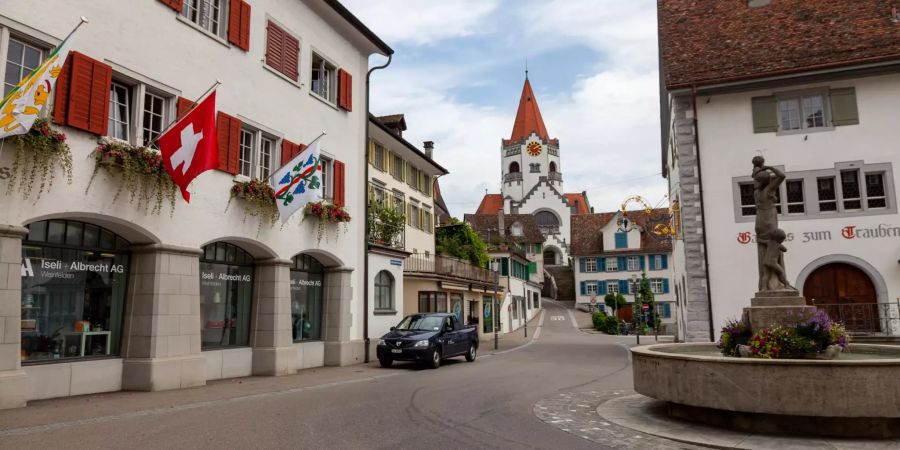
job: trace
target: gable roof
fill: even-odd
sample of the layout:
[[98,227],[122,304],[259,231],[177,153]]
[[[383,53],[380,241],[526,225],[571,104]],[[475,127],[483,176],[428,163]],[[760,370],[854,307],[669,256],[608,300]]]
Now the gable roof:
[[583,193],[565,193],[564,195],[569,205],[576,207],[577,214],[590,214],[590,207],[587,198],[586,193],[582,192]]
[[433,184],[433,198],[436,211],[436,216],[435,218],[440,225],[447,225],[452,223],[451,217],[447,206],[442,196],[438,178],[435,178]]
[[751,8],[743,1],[699,0],[658,0],[659,39],[665,88],[673,89],[838,67],[900,59],[900,24],[892,23],[890,3],[882,0],[819,1],[799,0],[775,0],[766,6]]
[[672,251],[671,240],[651,236],[647,229],[651,218],[657,217],[668,214],[668,208],[653,209],[649,215],[642,210],[638,211],[628,211],[628,215],[641,229],[641,245],[640,249],[623,250],[603,249],[603,236],[601,230],[618,217],[619,211],[601,213],[572,215],[571,220],[571,241],[570,254],[574,256],[582,256],[597,255],[606,252],[610,253],[614,252],[618,254],[656,252],[667,253]]
[[528,79],[526,78],[524,84],[516,117],[509,141],[516,141],[526,139],[533,132],[537,134],[542,140],[550,140],[549,135],[545,126],[535,97]]
[[503,207],[503,200],[501,194],[485,194],[475,214],[492,214],[496,215],[499,210]]
[[[504,235],[501,237],[498,232],[499,224],[499,219],[498,214],[464,214],[464,221],[470,225],[480,236],[482,240],[488,244],[517,243],[543,243],[545,239],[536,222],[534,216],[527,214],[504,214]],[[522,236],[513,236],[510,231],[511,228],[514,223],[522,224],[523,231]]]

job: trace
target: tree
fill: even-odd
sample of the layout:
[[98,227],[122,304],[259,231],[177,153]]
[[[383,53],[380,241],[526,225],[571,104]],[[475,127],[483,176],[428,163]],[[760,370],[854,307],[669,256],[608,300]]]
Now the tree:
[[650,312],[651,324],[656,324],[656,315],[655,298],[650,285],[649,280],[647,277],[646,272],[642,272],[642,276],[638,290],[638,304],[634,307],[639,308],[641,320],[643,323],[643,305],[647,303]]
[[436,228],[435,241],[435,252],[441,255],[450,256],[471,262],[473,264],[486,269],[490,260],[487,250],[487,245],[483,242],[479,236],[468,224],[460,222],[458,219],[453,218],[453,225]]
[[618,293],[608,293],[604,298],[604,302],[606,306],[614,311],[617,311],[623,307],[627,302],[626,298],[622,294]]

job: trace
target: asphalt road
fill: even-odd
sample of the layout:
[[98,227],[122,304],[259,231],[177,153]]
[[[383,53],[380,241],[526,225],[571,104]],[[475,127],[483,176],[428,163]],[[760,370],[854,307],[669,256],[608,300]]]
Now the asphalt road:
[[[409,364],[397,363],[389,370],[371,365],[335,373],[347,377],[305,387],[290,387],[305,375],[262,380],[251,394],[229,398],[226,384],[176,393],[121,393],[95,396],[91,403],[83,403],[84,417],[78,417],[76,400],[43,401],[26,409],[0,413],[0,448],[321,448],[334,449],[353,448],[428,449],[491,448],[593,449],[605,447],[540,421],[532,411],[539,400],[587,389],[631,389],[631,373],[627,349],[615,338],[578,332],[567,309],[545,300],[545,315],[538,339],[517,349],[487,356],[487,344],[474,364],[459,358],[445,362],[439,370],[419,369]],[[529,337],[537,332],[529,326]],[[366,372],[354,378],[352,372]]]

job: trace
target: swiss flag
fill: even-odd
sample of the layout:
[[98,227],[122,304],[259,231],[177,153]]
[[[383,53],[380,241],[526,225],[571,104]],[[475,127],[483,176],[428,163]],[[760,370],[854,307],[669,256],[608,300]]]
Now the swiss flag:
[[190,183],[200,174],[208,170],[218,167],[219,159],[216,128],[215,90],[210,95],[180,120],[168,131],[159,138],[159,145],[165,169],[180,188],[185,201],[189,203],[190,199],[190,194],[187,189]]

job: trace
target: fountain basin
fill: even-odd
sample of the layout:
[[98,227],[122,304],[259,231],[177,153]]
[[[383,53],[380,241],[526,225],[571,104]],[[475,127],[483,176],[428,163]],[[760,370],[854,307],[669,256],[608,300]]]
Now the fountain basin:
[[793,416],[847,418],[900,418],[900,346],[853,344],[836,360],[808,360],[737,358],[717,355],[716,343],[687,343],[683,344],[660,344],[632,348],[634,389],[643,395],[679,405],[735,412]]

